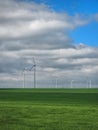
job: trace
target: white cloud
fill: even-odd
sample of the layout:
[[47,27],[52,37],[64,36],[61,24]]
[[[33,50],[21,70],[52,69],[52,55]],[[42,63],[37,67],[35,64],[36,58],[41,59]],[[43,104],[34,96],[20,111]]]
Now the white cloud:
[[18,38],[31,37],[37,35],[41,35],[42,33],[45,35],[47,31],[48,33],[48,34],[52,32],[57,32],[57,30],[62,32],[63,30],[67,31],[66,30],[72,29],[75,27],[80,26],[86,24],[87,20],[85,20],[79,17],[78,15],[71,17],[66,14],[58,14],[50,10],[45,6],[32,3],[34,4],[32,4],[20,3],[22,2],[17,3],[13,1],[9,0],[10,1],[2,2],[2,3],[0,7],[3,6],[0,13],[0,31],[0,37],[1,39],[5,38]]
[[[98,48],[94,48],[86,46],[82,43],[83,44],[75,45],[73,44],[73,40],[68,36],[67,32],[77,27],[82,26],[88,23],[90,19],[85,19],[77,14],[74,16],[70,16],[67,14],[61,13],[57,13],[53,11],[50,10],[47,6],[40,4],[31,3],[31,4],[23,2],[17,2],[13,0],[8,0],[4,1],[0,1],[0,56],[0,73],[11,73],[18,72],[22,71],[25,66],[32,65],[32,57],[34,56],[36,57],[37,69],[37,75],[38,80],[45,80],[46,83],[49,80],[53,80],[57,75],[62,81],[62,77],[64,77],[67,75],[66,79],[70,79],[74,76],[77,80],[82,76],[82,79],[86,79],[85,78],[86,73],[90,72],[90,76],[95,77],[95,72],[97,76],[98,72],[98,69],[96,65],[97,63],[98,65]],[[13,76],[8,75],[4,78],[9,79]],[[96,14],[96,18],[97,20],[97,16]]]

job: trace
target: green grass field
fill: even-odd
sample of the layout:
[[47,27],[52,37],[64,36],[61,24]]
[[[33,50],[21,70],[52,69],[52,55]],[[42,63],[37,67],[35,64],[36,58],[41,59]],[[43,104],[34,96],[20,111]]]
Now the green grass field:
[[98,130],[98,89],[0,89],[0,130]]

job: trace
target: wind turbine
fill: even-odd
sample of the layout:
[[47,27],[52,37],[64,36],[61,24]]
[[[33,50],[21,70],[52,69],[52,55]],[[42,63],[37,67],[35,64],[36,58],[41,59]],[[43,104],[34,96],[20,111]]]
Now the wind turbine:
[[73,84],[74,80],[71,80],[71,88],[73,88]]
[[58,78],[56,78],[56,88],[58,88]]
[[25,88],[25,73],[26,69],[24,67],[23,74],[23,88]]
[[23,78],[24,76],[23,83],[23,88],[25,88],[25,73],[26,71],[30,71],[34,70],[34,88],[36,88],[36,64],[34,56],[33,59],[33,64],[30,68],[30,66],[25,67],[23,71]]
[[92,86],[92,81],[91,80],[87,80],[87,88],[91,88]]
[[33,58],[33,62],[34,74],[34,88],[36,88],[36,64],[34,56]]
[[32,71],[33,68],[34,71],[34,88],[36,88],[36,64],[34,56],[33,59],[33,64],[29,70],[30,71]]
[[92,86],[91,80],[89,80],[89,88],[93,87]]

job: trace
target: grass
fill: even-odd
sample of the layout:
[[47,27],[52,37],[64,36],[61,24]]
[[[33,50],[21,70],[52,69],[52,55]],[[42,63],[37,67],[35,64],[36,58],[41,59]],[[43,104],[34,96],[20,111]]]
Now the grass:
[[0,130],[98,130],[98,89],[0,89]]

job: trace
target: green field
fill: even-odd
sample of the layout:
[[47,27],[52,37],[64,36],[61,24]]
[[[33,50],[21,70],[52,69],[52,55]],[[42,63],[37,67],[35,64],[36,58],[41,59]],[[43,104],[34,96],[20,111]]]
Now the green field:
[[98,130],[98,89],[0,89],[0,130]]

